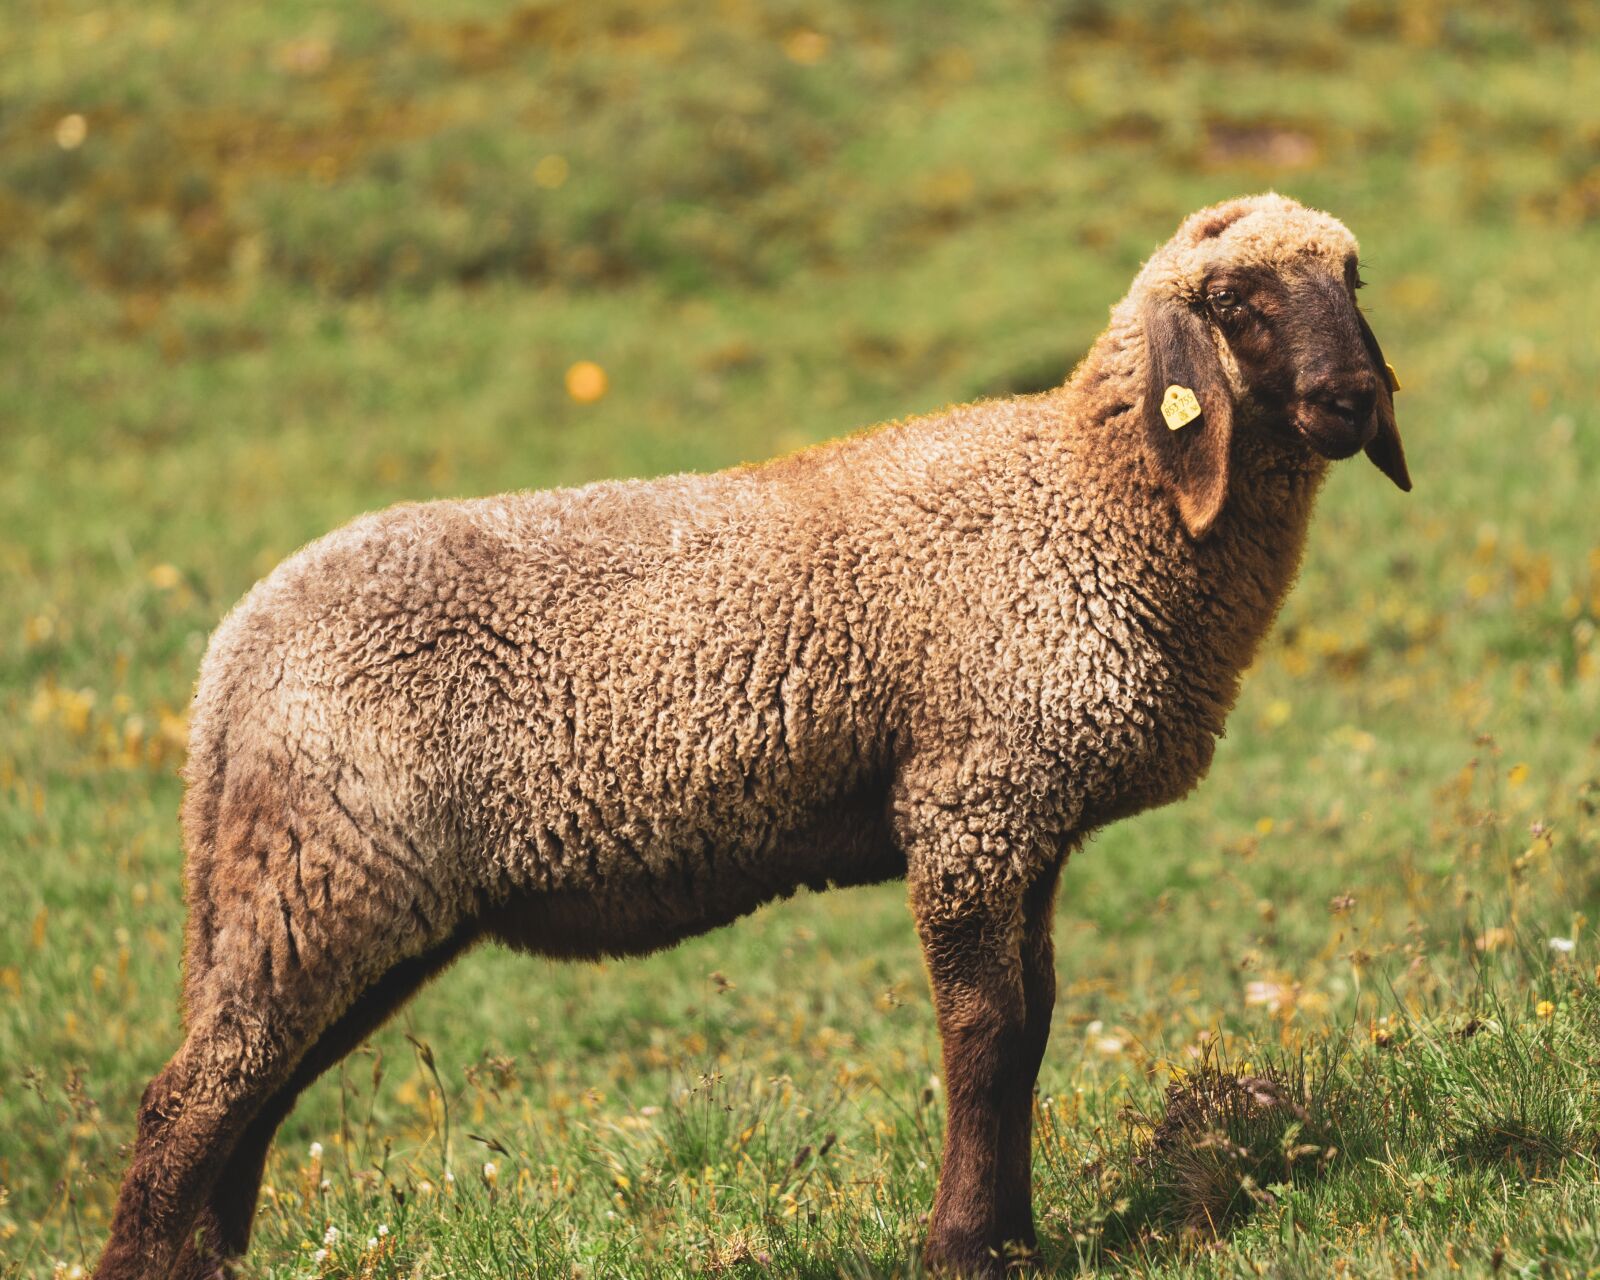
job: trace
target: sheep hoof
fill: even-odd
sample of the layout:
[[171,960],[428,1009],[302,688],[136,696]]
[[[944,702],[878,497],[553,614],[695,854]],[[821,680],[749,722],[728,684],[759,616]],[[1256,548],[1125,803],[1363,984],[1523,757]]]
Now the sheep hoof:
[[947,1238],[931,1237],[924,1249],[924,1263],[931,1275],[951,1280],[1001,1280],[1038,1274],[1040,1262],[1037,1250],[1013,1241],[1000,1248],[972,1238]]

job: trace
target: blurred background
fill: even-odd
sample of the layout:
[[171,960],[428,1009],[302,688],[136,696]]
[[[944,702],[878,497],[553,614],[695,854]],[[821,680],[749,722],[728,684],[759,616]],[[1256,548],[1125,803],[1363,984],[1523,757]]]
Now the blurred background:
[[[1465,1009],[1487,963],[1527,1016],[1600,956],[1587,916],[1600,916],[1600,527],[1595,516],[1600,242],[1600,10],[1583,3],[1306,0],[1272,6],[1178,0],[934,3],[390,0],[361,5],[8,2],[0,22],[0,1160],[0,1274],[44,1275],[93,1262],[143,1084],[176,1045],[182,902],[176,814],[186,704],[208,631],[250,584],[296,546],[363,511],[392,502],[730,465],[962,399],[1040,390],[1063,381],[1146,255],[1196,206],[1269,187],[1335,213],[1362,239],[1367,311],[1404,384],[1398,409],[1417,490],[1402,496],[1360,461],[1340,468],[1325,492],[1304,570],[1202,790],[1188,802],[1108,831],[1069,867],[1060,905],[1061,1005],[1040,1089],[1074,1108],[1040,1206],[1058,1259],[1111,1211],[1083,1183],[1129,1099],[1150,1101],[1203,1044],[1299,1050],[1341,1029],[1380,1044],[1389,1018]],[[900,888],[796,900],[647,963],[566,968],[482,953],[462,964],[295,1113],[274,1157],[255,1259],[270,1274],[696,1274],[749,1266],[820,1275],[910,1266],[938,1155],[937,1044]],[[311,1257],[330,1222],[346,1237]]]

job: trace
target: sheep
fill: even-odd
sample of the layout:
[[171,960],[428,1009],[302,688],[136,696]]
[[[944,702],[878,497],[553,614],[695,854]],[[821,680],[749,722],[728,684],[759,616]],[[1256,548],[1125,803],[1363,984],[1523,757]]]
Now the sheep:
[[1355,302],[1357,242],[1335,218],[1271,193],[1199,210],[1149,259],[1066,385],[1040,395],[960,406],[762,464],[709,474],[398,507],[361,518],[290,557],[231,612],[214,634],[196,685],[182,820],[187,859],[186,1039],[143,1094],[135,1143],[99,1278],[224,1275],[246,1246],[269,1141],[299,1093],[463,950],[485,938],[556,958],[636,954],[667,946],[797,891],[905,878],[943,1045],[949,1123],[925,1252],[932,1268],[992,1278],[1037,1247],[1031,1201],[1031,1097],[1055,1004],[1051,922],[1060,867],[1097,827],[1185,795],[1205,773],[1245,669],[1297,571],[1314,497],[1331,461],[1364,451],[1402,490],[1411,487],[1381,349]]

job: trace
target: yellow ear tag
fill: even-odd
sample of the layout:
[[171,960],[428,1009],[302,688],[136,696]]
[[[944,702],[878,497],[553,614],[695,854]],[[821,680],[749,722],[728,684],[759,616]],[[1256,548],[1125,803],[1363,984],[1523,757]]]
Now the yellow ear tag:
[[1385,367],[1388,382],[1391,392],[1396,392],[1402,389],[1402,385],[1394,368],[1386,362]]
[[1168,428],[1175,431],[1195,420],[1202,414],[1202,408],[1193,390],[1187,387],[1174,384],[1166,388],[1161,405],[1161,412]]

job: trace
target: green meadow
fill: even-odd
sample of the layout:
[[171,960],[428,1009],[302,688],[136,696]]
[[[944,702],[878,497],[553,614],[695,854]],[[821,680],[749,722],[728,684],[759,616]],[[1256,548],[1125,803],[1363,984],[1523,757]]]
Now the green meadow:
[[[1208,781],[1187,801],[1104,831],[1067,868],[1057,911],[1059,1007],[1039,1086],[1035,1200],[1047,1273],[1169,1277],[1600,1275],[1600,105],[1600,10],[1579,3],[1302,0],[1289,4],[593,0],[384,0],[364,5],[9,0],[0,19],[0,1277],[81,1276],[102,1245],[140,1090],[178,1043],[183,864],[176,819],[187,700],[208,632],[249,585],[302,542],[386,503],[735,464],[955,401],[1045,388],[1065,378],[1148,252],[1198,205],[1271,187],[1338,214],[1363,241],[1366,310],[1403,382],[1398,411],[1417,488],[1403,496],[1361,459],[1339,466],[1324,492],[1301,578],[1248,682]],[[915,1276],[944,1117],[933,1016],[902,888],[801,896],[649,960],[563,966],[484,948],[466,957],[301,1102],[273,1154],[246,1274],[272,1277]]]

